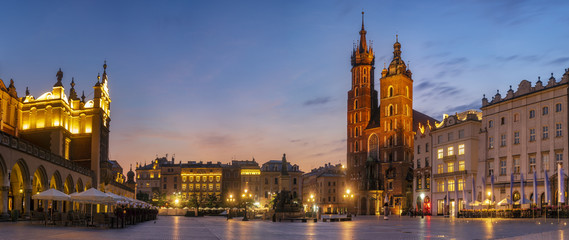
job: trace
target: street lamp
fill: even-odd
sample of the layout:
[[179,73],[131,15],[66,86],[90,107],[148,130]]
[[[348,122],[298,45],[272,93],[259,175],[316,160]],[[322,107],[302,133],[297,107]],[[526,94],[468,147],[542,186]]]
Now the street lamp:
[[354,195],[349,193],[351,193],[351,191],[352,190],[348,189],[346,190],[346,194],[342,196],[345,197],[343,198],[348,200],[345,201],[349,201],[352,202],[349,200],[348,199],[353,199],[354,197]]
[[421,200],[421,218],[424,218],[424,211],[423,207],[425,195],[426,194],[422,193],[420,194]]
[[242,194],[243,199],[245,206],[245,213],[243,218],[242,221],[248,221],[247,214],[247,207],[249,199],[246,197],[251,197],[252,195],[253,194],[248,194],[247,196],[248,189],[245,189],[244,192],[244,194]]
[[492,218],[492,214],[490,212],[490,205],[492,202],[492,197],[491,199],[492,192],[490,191],[488,191],[487,194],[489,198],[488,203],[488,212]]

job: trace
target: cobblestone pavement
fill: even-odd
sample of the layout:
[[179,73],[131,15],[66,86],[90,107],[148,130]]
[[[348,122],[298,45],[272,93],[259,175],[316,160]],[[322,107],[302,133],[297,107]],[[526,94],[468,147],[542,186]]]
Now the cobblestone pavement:
[[276,223],[257,220],[244,222],[239,219],[233,219],[228,221],[222,217],[209,217],[193,218],[160,216],[155,223],[153,221],[142,223],[122,229],[98,229],[78,227],[44,226],[40,224],[31,224],[27,222],[6,222],[0,223],[0,239],[79,239],[83,240],[94,239],[323,239],[327,240],[340,239],[499,239],[503,238],[516,239],[569,239],[569,228],[567,219],[559,221],[550,219],[525,220],[497,219],[447,219],[439,217],[414,218],[404,217],[392,217],[388,221],[372,216],[359,216],[350,222],[319,222],[315,223],[287,222]]

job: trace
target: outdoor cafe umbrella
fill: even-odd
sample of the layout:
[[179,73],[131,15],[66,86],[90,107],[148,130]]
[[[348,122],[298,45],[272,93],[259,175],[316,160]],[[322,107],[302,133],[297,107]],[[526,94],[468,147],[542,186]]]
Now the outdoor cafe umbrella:
[[[83,192],[71,196],[71,200],[77,202],[83,202],[93,204],[105,204],[112,203],[113,199],[108,195],[94,188],[91,188]],[[91,222],[93,219],[93,208],[91,205]]]
[[55,189],[51,189],[47,190],[32,196],[32,199],[39,200],[49,200],[64,201],[68,201],[70,200],[70,196],[62,192]]
[[498,203],[499,206],[504,206],[512,204],[512,202],[510,198],[511,197],[507,197],[503,199],[499,202]]

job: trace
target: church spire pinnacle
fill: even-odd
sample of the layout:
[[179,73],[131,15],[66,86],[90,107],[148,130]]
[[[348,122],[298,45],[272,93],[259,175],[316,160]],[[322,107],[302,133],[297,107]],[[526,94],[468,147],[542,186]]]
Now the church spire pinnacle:
[[364,27],[364,13],[362,10],[362,27],[360,32],[360,37],[359,52],[362,53],[367,51],[367,46],[366,33],[367,33]]

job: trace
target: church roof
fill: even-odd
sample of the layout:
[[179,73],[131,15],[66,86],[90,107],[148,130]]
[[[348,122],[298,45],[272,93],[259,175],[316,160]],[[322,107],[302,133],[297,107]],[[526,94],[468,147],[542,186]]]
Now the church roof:
[[433,124],[438,121],[437,120],[427,115],[415,110],[413,110],[413,131],[417,132],[419,125],[420,122],[423,125],[427,125],[427,122],[431,123],[429,124]]

